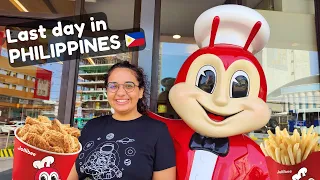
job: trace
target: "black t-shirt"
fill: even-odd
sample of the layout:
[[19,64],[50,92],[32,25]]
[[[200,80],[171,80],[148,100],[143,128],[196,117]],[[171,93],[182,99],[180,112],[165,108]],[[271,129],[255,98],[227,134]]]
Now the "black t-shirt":
[[153,119],[147,116],[142,116],[136,119],[129,121],[120,121],[116,120],[110,116],[103,116],[91,120],[85,125],[81,133],[79,140],[83,147],[83,148],[76,161],[76,168],[78,173],[79,179],[107,180],[111,179],[132,180],[151,180],[152,178],[153,171],[160,171],[175,166],[175,153],[173,143],[166,125],[159,121]]

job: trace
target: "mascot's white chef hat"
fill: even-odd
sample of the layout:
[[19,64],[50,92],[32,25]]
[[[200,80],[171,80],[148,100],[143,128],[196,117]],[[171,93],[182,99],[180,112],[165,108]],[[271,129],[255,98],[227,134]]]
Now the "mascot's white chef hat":
[[[266,45],[269,39],[270,35],[270,28],[266,20],[261,14],[254,10],[250,8],[244,6],[236,5],[222,5],[215,7],[211,8],[201,14],[196,21],[194,27],[194,36],[198,46],[201,48],[209,46],[210,42],[211,34],[211,30],[213,26],[213,20],[216,19],[218,23],[217,30],[213,30],[215,35],[214,44],[230,44],[242,47],[244,47],[251,33],[253,38],[251,43],[251,41],[247,44],[246,49],[253,54],[254,54],[262,50]],[[259,30],[256,34],[252,33],[253,29]]]

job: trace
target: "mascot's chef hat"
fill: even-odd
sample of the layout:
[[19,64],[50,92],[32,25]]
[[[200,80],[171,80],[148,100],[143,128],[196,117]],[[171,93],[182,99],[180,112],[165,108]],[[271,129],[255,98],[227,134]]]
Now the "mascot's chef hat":
[[202,13],[198,18],[195,23],[194,30],[194,34],[197,45],[201,48],[209,46],[211,34],[212,22],[215,17],[219,17],[220,20],[215,39],[213,44],[230,44],[242,47],[244,47],[253,28],[257,22],[261,22],[261,26],[254,39],[249,45],[247,50],[253,54],[254,54],[262,50],[266,45],[269,39],[270,33],[270,28],[267,22],[263,16],[256,11],[250,8],[244,6],[236,5],[223,5],[214,7]]

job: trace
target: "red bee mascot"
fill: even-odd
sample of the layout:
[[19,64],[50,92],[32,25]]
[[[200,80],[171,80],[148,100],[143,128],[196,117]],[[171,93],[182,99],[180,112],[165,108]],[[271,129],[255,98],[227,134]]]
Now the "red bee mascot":
[[270,112],[266,102],[267,88],[266,79],[262,68],[254,54],[262,50],[269,40],[270,28],[263,16],[254,10],[243,6],[235,5],[222,5],[210,9],[201,14],[195,22],[194,31],[195,39],[199,47],[183,64],[178,74],[174,85],[169,92],[169,101],[182,120],[176,120],[165,118],[151,112],[150,116],[166,123],[173,139],[176,153],[177,169],[177,180],[261,180],[269,179],[268,171],[264,155],[259,146],[245,134],[264,126],[270,118]]

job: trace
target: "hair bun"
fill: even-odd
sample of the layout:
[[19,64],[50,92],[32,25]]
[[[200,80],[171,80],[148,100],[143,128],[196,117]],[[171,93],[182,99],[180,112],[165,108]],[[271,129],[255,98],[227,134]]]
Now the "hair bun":
[[123,64],[128,65],[131,63],[127,60],[125,60],[124,59]]

